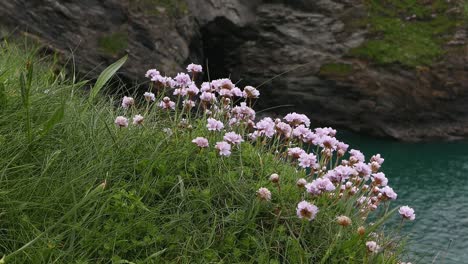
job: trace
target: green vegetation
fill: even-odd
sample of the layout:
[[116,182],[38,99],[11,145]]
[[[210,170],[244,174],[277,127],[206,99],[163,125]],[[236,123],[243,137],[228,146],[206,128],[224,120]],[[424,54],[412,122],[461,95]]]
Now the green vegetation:
[[444,0],[420,1],[422,0],[367,0],[366,3],[369,12],[369,16],[366,21],[371,27],[372,37],[361,46],[352,50],[351,55],[369,59],[379,64],[386,64],[399,63],[411,67],[422,65],[430,65],[438,58],[444,54],[443,45],[451,35],[456,26],[461,22],[461,18],[447,12],[450,8],[454,7],[454,3],[448,3]]
[[[206,117],[189,119],[191,128],[180,125],[181,114],[160,111],[152,104],[137,102],[140,106],[125,110],[118,106],[121,100],[98,93],[108,78],[124,60],[107,69],[95,86],[90,100],[83,87],[86,83],[66,79],[47,58],[37,57],[37,52],[4,43],[0,47],[0,200],[0,255],[5,263],[272,263],[395,263],[401,258],[401,237],[397,234],[387,238],[381,231],[381,226],[394,212],[388,208],[388,202],[382,202],[382,211],[373,213],[375,224],[369,225],[356,208],[356,196],[348,195],[338,198],[339,189],[334,196],[322,195],[313,200],[320,210],[313,222],[302,221],[296,217],[296,206],[304,194],[295,184],[298,177],[305,177],[306,173],[275,155],[274,144],[244,142],[229,158],[219,156],[214,149],[200,149],[190,141],[197,136],[205,136],[212,142],[220,141],[223,135],[205,130]],[[117,115],[133,116],[138,113],[144,114],[145,122],[143,126],[116,127],[113,123]],[[258,187],[268,187],[272,192],[272,202],[256,200]],[[369,253],[365,244],[367,240],[377,240],[382,249],[377,253]],[[335,220],[338,215],[348,215],[353,223],[347,227],[338,225]],[[273,172],[281,176],[281,190],[267,179]],[[362,225],[367,229],[360,235],[356,230]]]
[[323,65],[322,65],[319,72],[320,75],[327,75],[344,76],[348,75],[353,72],[353,67],[351,64],[337,63],[328,63]]
[[104,36],[98,39],[98,45],[101,50],[106,53],[113,56],[117,56],[122,55],[125,50],[128,46],[128,37],[126,32],[114,32],[114,33]]

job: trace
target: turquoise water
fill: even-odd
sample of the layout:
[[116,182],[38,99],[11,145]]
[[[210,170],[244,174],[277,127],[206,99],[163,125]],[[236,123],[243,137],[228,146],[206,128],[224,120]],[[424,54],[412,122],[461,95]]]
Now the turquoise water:
[[381,153],[385,160],[382,169],[389,179],[389,183],[399,195],[393,206],[408,205],[414,208],[416,212],[416,221],[405,224],[404,230],[410,234],[409,247],[413,263],[445,263],[449,264],[468,263],[468,142],[442,142],[420,143],[406,143],[368,137],[343,132],[336,137],[350,144],[350,148],[356,148],[362,150],[368,159],[373,153]]

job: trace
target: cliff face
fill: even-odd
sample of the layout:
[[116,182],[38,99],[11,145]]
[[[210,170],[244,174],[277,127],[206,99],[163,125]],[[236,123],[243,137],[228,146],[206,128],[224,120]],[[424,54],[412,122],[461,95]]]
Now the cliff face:
[[441,0],[423,1],[419,4],[404,6],[407,1],[393,0],[376,1],[332,0],[138,0],[121,1],[111,0],[63,1],[18,0],[0,2],[0,23],[11,29],[16,27],[53,49],[68,55],[73,51],[80,71],[97,73],[107,64],[126,53],[131,56],[124,73],[129,79],[140,79],[147,68],[156,67],[171,75],[182,69],[184,65],[192,61],[204,64],[208,61],[211,78],[230,76],[241,84],[261,85],[262,98],[258,103],[258,109],[274,107],[273,112],[301,111],[309,114],[317,125],[330,125],[406,140],[417,140],[437,138],[452,139],[468,136],[468,44],[466,40],[466,20],[468,16],[468,6],[462,2]]

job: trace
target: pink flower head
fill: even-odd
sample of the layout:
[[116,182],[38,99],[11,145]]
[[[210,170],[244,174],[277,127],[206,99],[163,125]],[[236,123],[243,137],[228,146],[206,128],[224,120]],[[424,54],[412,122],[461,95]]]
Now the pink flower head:
[[191,100],[187,99],[183,101],[183,104],[186,109],[190,109],[194,107],[195,107],[195,102]]
[[376,185],[381,186],[386,186],[388,182],[388,179],[386,178],[384,173],[380,172],[378,173],[371,174],[373,175],[372,180]]
[[221,142],[217,142],[215,148],[220,152],[218,153],[222,156],[226,156],[226,157],[231,155],[231,145],[228,143],[223,141]]
[[380,165],[382,165],[382,164],[384,161],[384,159],[382,158],[380,154],[375,154],[377,155],[372,156],[370,160],[372,162],[376,162]]
[[148,102],[155,101],[155,94],[150,92],[145,92],[144,95],[146,101]]
[[369,165],[363,162],[359,162],[355,164],[354,164],[353,168],[358,172],[359,176],[363,177],[366,180],[368,180],[370,175],[372,171]]
[[380,192],[384,197],[391,200],[395,200],[397,199],[397,195],[390,186],[386,186],[382,188],[381,187]]
[[310,133],[311,133],[310,129],[309,129],[305,126],[302,124],[294,128],[292,133],[293,137],[297,138],[304,141],[304,140],[308,138]]
[[289,138],[291,136],[292,130],[291,126],[289,124],[282,122],[277,122],[276,124],[276,128],[277,132],[287,138]]
[[301,124],[303,124],[307,127],[311,126],[310,125],[310,120],[306,115],[300,114],[294,112],[286,115],[284,118],[291,126],[295,127]]
[[191,78],[188,74],[184,73],[178,73],[176,77],[174,79],[176,83],[179,87],[186,87],[193,83],[192,82]]
[[318,210],[317,206],[314,205],[306,201],[301,201],[297,206],[297,216],[302,219],[306,219],[310,221],[314,219],[319,210]]
[[334,191],[336,187],[333,184],[328,178],[317,178],[310,183],[305,186],[307,190],[307,192],[313,195],[319,195],[324,192]]
[[344,155],[348,149],[349,147],[349,145],[344,143],[345,142],[338,142],[337,145],[337,154],[340,156],[344,156]]
[[243,97],[243,92],[237,87],[235,87],[231,90],[233,95],[237,97]]
[[128,119],[122,116],[118,116],[115,120],[115,124],[120,127],[128,127]]
[[350,161],[353,159],[352,163],[360,162],[364,162],[365,158],[362,152],[358,150],[352,149],[349,152],[351,156]]
[[367,243],[366,241],[366,246],[368,251],[372,253],[375,253],[379,251],[380,247],[375,241],[368,241]]
[[161,75],[159,74],[161,73],[157,70],[155,69],[151,69],[147,71],[145,75],[146,78],[150,78],[150,79],[154,77],[155,76]]
[[243,93],[243,97],[246,98],[258,98],[260,94],[260,92],[255,88],[251,86],[246,86],[244,89]]
[[208,102],[210,103],[216,101],[216,97],[213,93],[209,92],[202,92],[201,97],[200,95],[200,100],[204,102]]
[[415,216],[414,209],[408,206],[403,206],[399,208],[399,212],[401,216],[405,219],[408,219],[412,221],[414,220],[416,215]]
[[271,200],[271,193],[267,188],[261,187],[263,188],[259,188],[257,192],[257,196],[260,200],[269,201]]
[[254,120],[256,115],[255,111],[251,108],[247,106],[245,102],[243,102],[239,105],[241,106],[236,106],[231,110],[231,114],[238,120],[246,121],[250,120]]
[[144,117],[138,114],[134,116],[133,119],[133,124],[136,125],[141,125],[143,123]]
[[202,66],[200,65],[192,63],[187,66],[187,71],[189,72],[198,73],[202,72]]
[[312,154],[302,153],[299,158],[299,166],[303,168],[314,168],[317,160],[315,155],[311,153]]
[[178,88],[174,89],[173,95],[179,96],[183,96],[187,95],[187,89],[183,87],[182,88]]
[[263,119],[256,123],[255,128],[256,128],[259,135],[264,135],[269,138],[273,137],[273,136],[275,133],[275,125],[274,121],[270,118],[268,117],[263,118]]
[[214,86],[213,88],[210,82],[203,82],[201,86],[201,92],[215,92]]
[[134,99],[131,97],[124,96],[124,98],[122,100],[122,107],[126,109],[127,109],[131,106],[134,105]]
[[159,107],[166,110],[172,109],[174,110],[175,108],[175,104],[176,106],[175,102],[171,101],[169,97],[164,97],[162,101],[159,103]]
[[331,170],[330,170],[326,173],[325,177],[327,177],[331,181],[335,183],[343,182],[349,179],[351,175],[352,176],[358,174],[355,169],[352,168],[347,166],[340,165]]
[[187,89],[187,94],[190,96],[194,96],[198,94],[200,90],[198,88],[195,84],[191,84]]
[[198,147],[203,148],[207,148],[209,145],[209,143],[207,139],[203,137],[197,137],[191,141],[193,142],[191,143],[195,143]]
[[237,145],[242,144],[240,143],[244,141],[242,137],[234,132],[227,132],[223,138],[226,141],[231,144],[235,144]]
[[222,122],[212,118],[208,118],[207,121],[207,127],[209,131],[219,131],[223,129],[224,128],[224,124]]
[[289,156],[295,159],[298,159],[302,154],[306,154],[306,153],[303,149],[298,147],[293,147],[295,148],[288,148],[287,152]]
[[306,187],[305,186],[307,183],[306,179],[302,178],[301,178],[297,180],[296,185],[300,188]]
[[211,82],[211,86],[219,93],[222,90],[232,90],[235,86],[230,79],[223,78],[225,79],[220,79],[214,80]]

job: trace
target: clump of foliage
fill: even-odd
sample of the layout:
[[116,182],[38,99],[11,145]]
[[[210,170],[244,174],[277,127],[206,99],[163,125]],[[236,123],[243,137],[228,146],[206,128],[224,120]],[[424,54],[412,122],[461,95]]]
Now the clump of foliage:
[[[212,262],[251,263],[397,263],[403,257],[400,234],[385,235],[381,227],[395,210],[389,208],[390,201],[397,198],[383,173],[378,172],[384,160],[376,154],[366,164],[363,154],[356,150],[347,151],[348,146],[334,137],[336,131],[330,128],[309,129],[310,121],[303,115],[293,113],[285,117],[285,122],[267,118],[257,121],[251,106],[259,94],[257,89],[248,86],[242,91],[226,78],[201,85],[202,95],[193,81],[202,67],[191,65],[192,79],[182,72],[176,78],[162,77],[156,69],[147,72],[154,85],[143,97],[125,97],[122,102],[102,93],[103,86],[126,60],[122,58],[103,72],[89,93],[82,87],[87,83],[67,79],[55,72],[47,59],[36,57],[35,53],[4,43],[0,50],[0,247],[1,263],[207,263]],[[414,210],[402,206],[400,213],[404,219],[414,220]]]
[[444,54],[443,46],[452,35],[455,28],[462,22],[462,18],[446,12],[457,4],[443,0],[420,1],[422,0],[367,0],[365,2],[370,16],[364,20],[370,25],[371,35],[370,39],[361,46],[351,50],[351,55],[357,56],[371,60],[379,64],[386,64],[399,63],[406,66],[413,67],[432,64],[438,58]]

